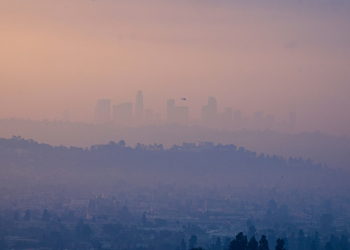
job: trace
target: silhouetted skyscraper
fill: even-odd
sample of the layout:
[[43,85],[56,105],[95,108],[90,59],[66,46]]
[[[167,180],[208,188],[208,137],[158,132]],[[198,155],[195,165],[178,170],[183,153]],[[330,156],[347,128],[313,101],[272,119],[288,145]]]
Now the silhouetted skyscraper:
[[151,109],[146,109],[145,112],[145,124],[149,125],[154,123],[153,118],[153,110]]
[[291,112],[289,116],[289,122],[290,128],[294,133],[294,131],[296,127],[297,120],[296,115],[296,114],[297,113]]
[[143,121],[144,111],[143,100],[143,96],[142,91],[138,91],[136,96],[135,109],[135,114],[136,122],[138,125],[142,125]]
[[254,126],[251,128],[256,129],[263,129],[265,128],[264,119],[264,115],[263,111],[255,111],[254,114],[253,122],[252,126]]
[[175,104],[175,100],[173,99],[169,99],[167,102],[167,122],[171,123],[186,124],[188,123],[189,117],[189,107],[187,106],[176,106]]
[[111,113],[111,100],[109,99],[98,99],[97,102],[95,109],[95,122],[98,123],[103,123],[108,122],[110,121]]
[[174,113],[175,105],[175,101],[174,99],[171,99],[167,100],[167,122],[175,122],[173,121],[174,119]]
[[122,103],[113,106],[113,120],[115,124],[126,126],[131,126],[133,121],[133,117],[132,113],[133,109],[133,104],[130,102],[125,102],[127,103]]
[[62,116],[62,121],[65,122],[70,122],[70,112],[68,110],[64,110]]
[[218,113],[217,110],[217,102],[215,98],[213,97],[208,97],[208,103],[207,105],[202,107],[201,114],[202,125],[214,127],[217,126]]
[[236,110],[234,113],[233,118],[233,125],[235,129],[242,129],[247,128],[249,123],[249,119],[245,117],[243,117],[241,112],[240,110]]
[[227,128],[232,128],[233,124],[233,112],[231,107],[226,107],[224,111],[223,117],[224,119],[224,127]]

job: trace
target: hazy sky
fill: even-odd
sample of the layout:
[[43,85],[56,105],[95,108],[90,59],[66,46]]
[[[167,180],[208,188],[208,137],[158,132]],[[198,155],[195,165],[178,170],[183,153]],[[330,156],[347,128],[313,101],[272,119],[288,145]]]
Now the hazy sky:
[[205,104],[209,95],[217,98],[220,113],[226,105],[240,110],[246,116],[251,116],[255,110],[263,110],[265,114],[275,114],[276,119],[283,119],[292,111],[297,113],[299,123],[307,130],[319,130],[332,134],[350,134],[350,2],[343,0],[301,0],[297,1],[257,0],[148,1],[119,0],[69,1],[38,0],[28,1],[0,1],[0,118],[18,117],[36,119],[60,119],[64,109],[70,110],[72,121],[92,121],[94,107],[98,98],[109,98],[115,103],[133,101],[137,90],[143,90],[145,107],[164,113],[167,98],[174,98],[187,97],[191,117],[198,119],[201,105]]

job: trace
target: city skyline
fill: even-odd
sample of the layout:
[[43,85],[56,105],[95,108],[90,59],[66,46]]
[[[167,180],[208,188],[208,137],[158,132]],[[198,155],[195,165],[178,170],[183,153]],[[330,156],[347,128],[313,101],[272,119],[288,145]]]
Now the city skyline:
[[[98,99],[95,109],[95,115],[94,124],[100,124],[112,122],[117,125],[127,127],[154,125],[162,125],[168,123],[172,123],[180,125],[199,125],[211,128],[232,130],[243,129],[263,130],[268,129],[293,133],[302,132],[297,130],[297,117],[295,112],[290,112],[287,120],[275,119],[274,114],[264,114],[264,111],[255,111],[252,117],[243,116],[240,110],[235,110],[231,107],[223,107],[223,112],[219,112],[216,98],[212,96],[208,97],[207,104],[202,106],[200,119],[195,119],[191,114],[190,107],[185,105],[187,98],[171,99],[167,99],[166,110],[166,114],[162,116],[160,113],[156,112],[151,108],[144,108],[143,101],[144,99],[142,91],[138,90],[136,95],[135,104],[131,102],[117,103],[112,103],[110,99]],[[66,121],[67,111],[63,111],[62,121]]]
[[13,0],[0,2],[0,246],[1,250],[43,249],[143,250],[350,250],[350,69],[350,0],[228,0],[165,1],[161,0],[73,0]]
[[171,1],[160,3],[156,0],[145,3],[141,1],[77,1],[73,3],[65,1],[39,1],[36,5],[26,2],[7,1],[1,5],[0,13],[4,21],[0,22],[1,34],[2,59],[0,63],[0,105],[6,108],[0,109],[0,118],[61,119],[63,110],[69,110],[71,121],[89,122],[94,120],[91,110],[95,107],[95,100],[102,98],[110,99],[114,103],[134,102],[136,90],[141,89],[148,98],[144,100],[144,107],[151,107],[155,113],[166,114],[166,101],[171,98],[176,99],[186,97],[191,110],[191,117],[201,119],[201,108],[207,101],[207,96],[214,96],[220,101],[219,112],[223,112],[222,107],[232,107],[251,117],[256,110],[263,110],[279,119],[287,120],[291,111],[298,113],[298,125],[306,131],[319,130],[332,135],[350,134],[350,118],[348,114],[350,107],[350,77],[348,67],[350,60],[349,49],[350,39],[348,23],[350,6],[348,2],[326,0],[319,2],[308,0],[300,2],[282,2],[273,0],[265,4],[255,0],[243,1],[225,1],[185,2]]

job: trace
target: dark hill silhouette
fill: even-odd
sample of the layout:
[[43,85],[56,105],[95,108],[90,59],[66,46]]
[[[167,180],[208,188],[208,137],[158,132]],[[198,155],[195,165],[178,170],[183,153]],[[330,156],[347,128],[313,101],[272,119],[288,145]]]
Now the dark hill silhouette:
[[197,126],[181,126],[174,124],[169,124],[161,126],[150,126],[130,128],[126,128],[118,127],[113,124],[98,125],[83,123],[71,123],[55,121],[36,121],[12,119],[2,119],[0,122],[0,137],[5,138],[10,138],[14,135],[20,135],[26,138],[31,138],[42,143],[48,143],[52,145],[59,145],[85,147],[89,147],[94,144],[106,143],[112,140],[115,141],[125,140],[129,145],[136,145],[136,143],[151,144],[163,144],[165,148],[169,148],[175,144],[181,145],[184,142],[207,141],[211,141],[215,143],[230,144],[234,144],[240,147],[244,147],[261,154],[279,155],[285,158],[294,157],[310,158],[316,163],[326,164],[332,168],[343,168],[349,170],[350,154],[350,139],[346,136],[337,137],[323,134],[320,132],[307,132],[296,134],[292,134],[269,130],[259,131],[244,130],[232,131],[218,130]]
[[194,183],[204,185],[227,185],[265,187],[297,187],[322,188],[327,187],[347,189],[349,174],[341,170],[332,170],[319,164],[313,164],[311,160],[305,160],[301,158],[293,158],[285,159],[281,157],[265,155],[256,153],[234,145],[218,145],[210,149],[195,148],[190,150],[177,146],[165,150],[161,144],[147,145],[138,144],[135,148],[126,147],[125,141],[111,142],[107,144],[95,145],[85,149],[76,147],[53,146],[46,144],[40,144],[33,140],[26,140],[20,137],[14,137],[10,139],[0,139],[0,167],[3,173],[2,177],[5,182],[11,180],[34,182],[38,181],[63,183],[72,181],[85,183],[109,183],[122,178],[141,183],[165,182],[186,185]]

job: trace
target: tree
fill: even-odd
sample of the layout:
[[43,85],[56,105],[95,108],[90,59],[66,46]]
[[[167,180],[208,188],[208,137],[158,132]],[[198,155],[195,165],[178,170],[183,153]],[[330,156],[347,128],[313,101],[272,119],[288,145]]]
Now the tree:
[[276,201],[273,199],[271,199],[268,204],[270,210],[274,212],[277,211],[277,207],[278,209]]
[[215,250],[221,250],[222,248],[222,244],[220,236],[219,238],[218,236],[215,244]]
[[90,228],[89,224],[85,224],[82,219],[80,219],[77,224],[75,228],[76,232],[76,234],[77,238],[82,239],[89,239],[92,233],[91,229]]
[[300,250],[304,250],[305,240],[304,232],[303,230],[299,230],[298,235],[298,242],[297,249]]
[[331,242],[328,241],[325,245],[325,248],[323,249],[328,250],[334,250],[333,246],[332,246]]
[[48,222],[50,219],[50,215],[48,211],[46,210],[48,209],[44,209],[43,212],[42,217],[42,221],[44,221]]
[[249,225],[247,236],[250,237],[254,237],[256,235],[256,231],[257,231],[255,227],[253,226],[255,225],[251,225],[250,227]]
[[311,243],[311,250],[318,250],[320,247],[320,241],[318,232],[316,231]]
[[255,237],[253,235],[249,241],[247,245],[247,250],[258,250],[258,243]]
[[31,215],[30,210],[26,210],[26,212],[24,218],[25,221],[30,221]]
[[285,250],[284,247],[284,240],[279,238],[278,238],[276,242],[277,243],[275,249],[276,250]]
[[126,145],[125,141],[124,140],[120,140],[118,143],[118,146],[121,147],[125,147]]
[[146,227],[147,226],[147,222],[146,213],[145,211],[142,216],[142,221],[143,227]]
[[189,249],[192,249],[196,247],[197,243],[197,236],[194,235],[193,234],[189,240]]
[[348,237],[344,235],[342,235],[339,242],[339,246],[341,250],[349,250],[350,248],[349,244]]
[[184,239],[183,237],[180,245],[180,250],[186,250],[186,244]]
[[260,240],[259,243],[258,250],[269,250],[268,242],[265,235],[262,235]]
[[244,232],[241,232],[237,234],[235,239],[231,241],[229,248],[229,250],[246,250],[247,246],[247,237],[242,233]]

